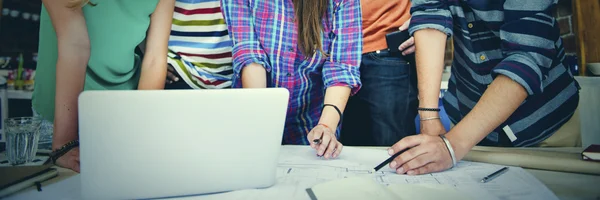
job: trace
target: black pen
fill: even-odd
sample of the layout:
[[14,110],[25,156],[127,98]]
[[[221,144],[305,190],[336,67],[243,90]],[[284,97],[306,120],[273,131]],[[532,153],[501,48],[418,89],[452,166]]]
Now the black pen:
[[314,145],[319,145],[321,143],[321,139],[315,139],[312,141],[316,144]]
[[485,177],[481,180],[482,183],[486,183],[497,177],[506,172],[509,168],[507,167],[503,167],[503,168]]
[[394,159],[401,154],[410,149],[408,148],[405,149],[396,153],[389,158],[384,161],[380,164],[374,168],[374,172],[378,171],[379,170],[385,166],[386,165],[393,161],[393,159]]

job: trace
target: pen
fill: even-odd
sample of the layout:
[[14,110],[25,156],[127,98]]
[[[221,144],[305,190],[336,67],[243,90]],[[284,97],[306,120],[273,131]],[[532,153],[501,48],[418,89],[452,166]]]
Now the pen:
[[396,153],[389,158],[384,161],[374,168],[374,172],[378,171],[380,169],[391,162],[394,159],[401,154],[408,150],[410,148],[407,148],[401,151]]
[[[320,135],[322,136],[318,139],[314,139],[313,141],[317,146],[321,144],[323,135]],[[322,154],[321,156],[317,154],[318,157],[322,157]],[[318,147],[317,148],[318,150]]]
[[319,145],[321,143],[321,139],[314,139],[313,142],[317,145]]
[[485,177],[481,180],[482,183],[486,183],[497,177],[506,172],[509,168],[507,167],[503,167],[503,168]]

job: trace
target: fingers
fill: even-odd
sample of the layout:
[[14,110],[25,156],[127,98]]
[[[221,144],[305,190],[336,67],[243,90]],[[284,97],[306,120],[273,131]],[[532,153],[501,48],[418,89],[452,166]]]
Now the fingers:
[[415,52],[416,48],[415,46],[412,46],[402,52],[402,55],[406,56],[407,55],[411,54]]
[[[401,173],[408,171],[406,167],[408,163],[417,158],[429,152],[429,148],[422,146],[418,146],[408,150],[397,157],[390,163],[390,167],[394,169],[396,169]],[[416,164],[417,163],[412,163],[411,167]]]
[[169,83],[175,82],[179,81],[179,77],[172,72],[168,71],[167,74],[167,76],[170,82]]
[[406,173],[409,175],[419,175],[433,173],[438,172],[443,170],[443,167],[438,163],[431,162],[431,163],[425,165],[416,169],[411,170]]
[[166,82],[170,84],[174,82],[175,82],[179,81],[179,77],[175,74],[177,73],[175,69],[174,69],[172,65],[168,64],[167,65],[167,78]]
[[407,148],[413,147],[418,145],[422,142],[423,138],[422,135],[412,135],[414,136],[409,136],[404,138],[392,146],[388,151],[388,152],[390,156],[396,154],[394,153],[399,152]]
[[[431,153],[426,152],[416,156],[409,160],[405,160],[403,165],[397,169],[397,173],[401,174],[403,173],[407,173],[414,170],[424,166],[435,161],[436,158],[433,157]],[[412,175],[414,174],[410,174],[408,175]]]
[[339,142],[337,142],[338,144],[336,148],[336,150],[333,154],[333,158],[337,158],[341,153],[342,152],[343,144]]
[[341,142],[340,144],[335,138],[333,138],[329,141],[331,141],[324,155],[324,156],[326,159],[333,158],[334,153],[337,151],[338,146],[341,146]]
[[[321,140],[322,134],[323,136],[323,131],[319,129],[315,128],[312,129],[309,133],[307,137],[312,148],[315,149],[319,148],[319,146],[323,141]],[[314,141],[318,139],[319,141],[316,142]]]
[[409,48],[410,47],[414,47],[414,37],[410,37],[409,39],[404,42],[399,46],[399,50],[402,51],[405,49]]
[[323,156],[328,147],[330,142],[331,142],[331,134],[328,134],[323,131],[318,131],[317,133],[321,132],[320,133],[322,134],[322,138],[321,143],[318,148],[318,152],[317,155],[319,156]]

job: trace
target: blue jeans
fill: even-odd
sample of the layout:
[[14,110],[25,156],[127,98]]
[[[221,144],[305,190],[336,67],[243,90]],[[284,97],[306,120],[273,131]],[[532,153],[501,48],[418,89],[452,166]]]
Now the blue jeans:
[[403,56],[399,53],[391,53],[386,50],[363,54],[360,68],[363,87],[357,94],[349,99],[344,116],[341,136],[341,140],[344,145],[357,146],[390,146],[405,137],[416,133],[415,118],[417,114],[418,101],[417,96],[417,84],[416,69],[414,63],[414,55]]

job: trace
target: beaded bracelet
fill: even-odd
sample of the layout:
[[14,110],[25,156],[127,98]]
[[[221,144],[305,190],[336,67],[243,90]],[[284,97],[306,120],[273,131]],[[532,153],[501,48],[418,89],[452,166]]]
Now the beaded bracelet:
[[78,139],[77,139],[67,143],[61,147],[55,150],[50,153],[50,159],[51,159],[53,164],[56,164],[56,160],[65,154],[72,149],[79,146],[79,142]]
[[426,111],[439,112],[442,110],[438,108],[419,108],[416,110],[421,111]]

